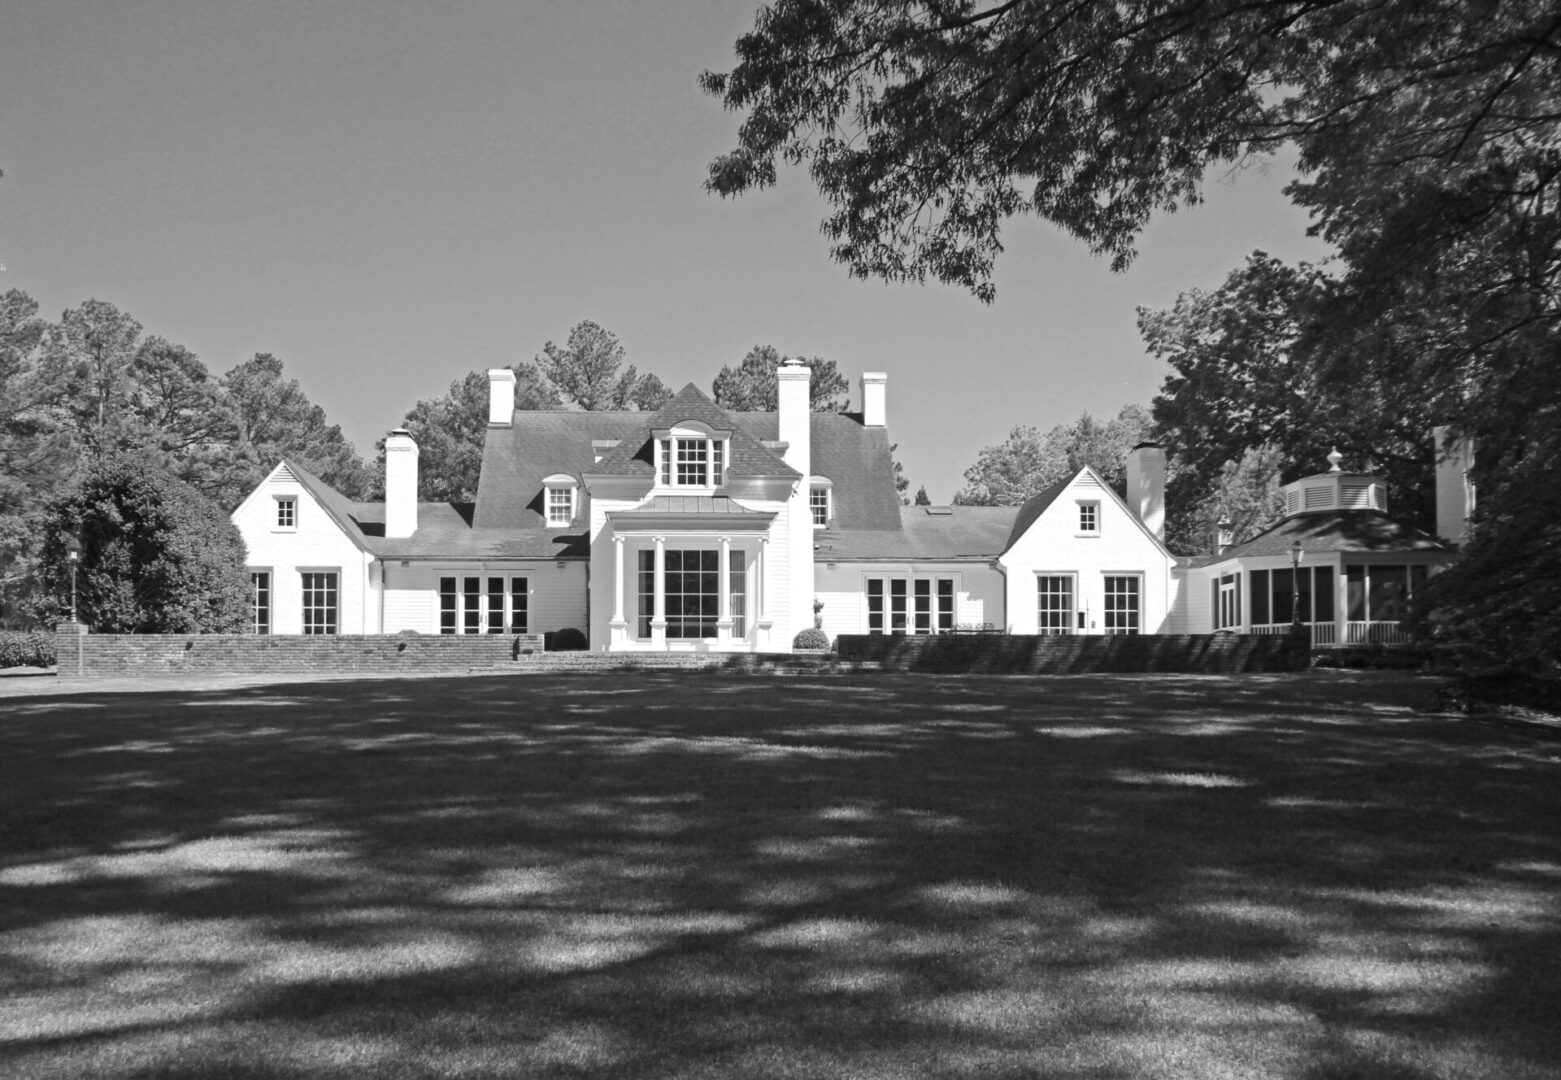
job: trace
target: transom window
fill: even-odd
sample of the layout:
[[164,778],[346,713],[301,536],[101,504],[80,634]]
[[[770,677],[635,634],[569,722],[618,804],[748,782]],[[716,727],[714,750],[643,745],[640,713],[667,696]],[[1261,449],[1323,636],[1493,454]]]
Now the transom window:
[[1042,635],[1066,635],[1072,632],[1075,606],[1074,597],[1074,579],[1071,574],[1063,575],[1040,575],[1037,579],[1037,597],[1038,633]]
[[338,633],[338,574],[334,571],[302,572],[302,627],[304,635],[333,635]]
[[1104,579],[1104,632],[1109,635],[1129,635],[1141,633],[1141,578],[1137,575],[1107,575]]
[[1096,502],[1082,502],[1078,504],[1079,510],[1079,532],[1083,534],[1098,534],[1100,530],[1100,504]]
[[297,503],[295,497],[288,496],[276,498],[276,527],[280,529],[295,529],[297,524]]
[[448,635],[463,634],[501,634],[506,632],[521,634],[529,632],[529,578],[518,576],[482,575],[444,576],[440,578],[440,633]]

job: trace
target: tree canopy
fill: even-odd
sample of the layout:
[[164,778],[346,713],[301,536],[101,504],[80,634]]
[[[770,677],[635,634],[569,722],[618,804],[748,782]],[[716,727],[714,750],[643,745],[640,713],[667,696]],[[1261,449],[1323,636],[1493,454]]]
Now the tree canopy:
[[637,409],[641,411],[655,411],[671,398],[673,392],[654,374],[639,375],[633,364],[624,369],[625,349],[614,334],[587,319],[573,326],[564,347],[548,341],[536,361],[538,369],[555,386],[566,402],[588,411]]
[[[785,357],[772,345],[754,345],[735,368],[725,364],[712,382],[712,392],[715,403],[727,409],[738,411],[775,411],[778,406],[778,370]],[[799,357],[811,370],[810,389],[810,409],[815,412],[844,412],[849,406],[849,383],[834,361],[816,357]]]
[[1013,427],[1004,443],[984,448],[965,474],[966,486],[953,497],[956,505],[1019,505],[1090,464],[1106,482],[1121,491],[1126,489],[1125,463],[1127,452],[1147,438],[1151,426],[1148,412],[1142,405],[1124,405],[1115,418],[1102,422],[1086,411],[1072,424],[1056,426],[1044,433],[1032,426]]
[[198,491],[150,463],[129,455],[119,454],[95,459],[75,488],[50,505],[41,561],[48,600],[56,618],[67,609],[70,583],[65,554],[66,537],[76,536],[82,547],[78,575],[78,607],[82,620],[103,633],[237,633],[247,627],[249,594],[244,542],[225,511]]

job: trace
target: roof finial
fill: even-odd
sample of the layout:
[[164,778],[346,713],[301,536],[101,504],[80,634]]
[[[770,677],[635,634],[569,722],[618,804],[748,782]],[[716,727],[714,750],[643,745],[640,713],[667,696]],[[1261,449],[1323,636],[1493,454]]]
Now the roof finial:
[[1341,463],[1343,459],[1343,455],[1334,446],[1327,458],[1331,465],[1330,472],[1336,473],[1341,472]]

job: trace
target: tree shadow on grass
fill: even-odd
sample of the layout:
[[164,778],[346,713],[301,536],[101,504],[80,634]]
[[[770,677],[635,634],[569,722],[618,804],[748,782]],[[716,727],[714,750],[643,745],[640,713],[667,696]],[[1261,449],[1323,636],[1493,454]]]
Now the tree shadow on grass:
[[15,1076],[942,1076],[1399,1078],[1553,1076],[1561,1063],[1557,893],[1561,893],[1561,745],[1546,732],[1479,724],[1421,711],[1431,689],[1405,676],[761,679],[706,674],[329,682],[188,693],[43,696],[7,701],[0,735],[0,955],[5,977],[0,1070]]

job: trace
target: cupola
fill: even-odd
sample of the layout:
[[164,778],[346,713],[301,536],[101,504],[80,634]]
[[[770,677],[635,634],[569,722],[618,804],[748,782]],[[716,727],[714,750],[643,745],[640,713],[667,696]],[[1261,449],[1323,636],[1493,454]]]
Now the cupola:
[[1387,495],[1385,482],[1377,476],[1344,472],[1341,468],[1342,456],[1335,447],[1327,457],[1331,467],[1328,472],[1311,475],[1284,485],[1285,513],[1287,517],[1311,512],[1353,510],[1387,511]]

